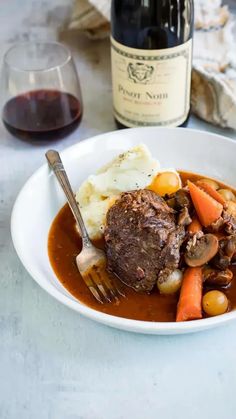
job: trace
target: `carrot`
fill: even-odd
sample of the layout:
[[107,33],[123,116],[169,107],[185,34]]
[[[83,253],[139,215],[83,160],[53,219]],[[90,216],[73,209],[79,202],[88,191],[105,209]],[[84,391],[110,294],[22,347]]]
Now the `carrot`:
[[221,216],[223,209],[223,205],[218,202],[205,192],[193,183],[188,180],[188,185],[192,201],[196,211],[201,224],[205,227],[207,227],[214,222]]
[[218,193],[212,186],[208,184],[203,182],[204,181],[198,181],[197,184],[200,188],[204,190],[209,195],[218,202],[223,205],[227,202],[226,201],[221,194]]
[[197,216],[194,216],[192,220],[192,221],[188,227],[188,232],[193,233],[191,234],[195,234],[201,231],[202,231],[202,225],[200,223],[199,218],[198,220]]
[[176,322],[180,322],[189,320],[202,319],[202,282],[203,284],[202,267],[198,267],[196,268],[187,268],[184,274],[177,310]]

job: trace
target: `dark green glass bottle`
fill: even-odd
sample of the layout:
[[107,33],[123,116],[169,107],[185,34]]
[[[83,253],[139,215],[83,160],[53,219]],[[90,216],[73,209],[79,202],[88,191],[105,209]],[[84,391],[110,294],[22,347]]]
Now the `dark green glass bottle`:
[[111,30],[113,97],[114,116],[119,127],[147,126],[180,126],[185,124],[188,118],[190,109],[190,95],[192,56],[193,17],[193,0],[113,0],[111,11]]

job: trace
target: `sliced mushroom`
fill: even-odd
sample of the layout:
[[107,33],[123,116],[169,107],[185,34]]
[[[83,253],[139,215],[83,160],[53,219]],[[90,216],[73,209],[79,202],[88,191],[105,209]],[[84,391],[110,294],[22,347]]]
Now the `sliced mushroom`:
[[193,243],[188,249],[185,255],[185,261],[188,266],[193,267],[199,267],[204,265],[210,261],[217,253],[219,248],[219,244],[218,240],[216,236],[212,234],[206,234],[201,237],[202,238],[197,239],[195,244]]
[[224,225],[224,221],[223,217],[219,217],[218,220],[217,220],[211,224],[211,225],[207,227],[207,231],[211,233],[218,233],[223,230]]
[[223,269],[222,270],[226,269],[230,266],[231,262],[231,259],[227,256],[219,252],[213,259],[212,262],[213,266],[214,266],[219,269]]
[[225,251],[226,255],[232,259],[234,255],[236,252],[236,235],[235,235],[228,237],[226,242],[225,245]]
[[189,226],[187,225],[191,224],[192,220],[190,216],[189,211],[187,207],[184,207],[181,211],[178,218],[178,225],[185,226]]
[[233,277],[233,273],[232,271],[228,269],[224,270],[219,270],[208,267],[207,267],[203,269],[203,279],[206,284],[215,286],[216,285],[221,287],[224,286],[228,286],[231,284]]
[[168,195],[165,197],[167,205],[173,209],[175,208],[176,204],[176,202],[175,197],[169,197]]
[[169,195],[168,194],[165,198],[168,205],[172,208],[177,209],[175,210],[180,210],[186,207],[186,208],[190,209],[192,206],[192,205],[189,193],[187,189],[181,188],[183,189],[179,189],[176,193]]
[[189,209],[190,209],[192,205],[189,192],[185,189],[179,189],[176,193],[175,195],[176,203],[177,208],[180,209],[187,207]]

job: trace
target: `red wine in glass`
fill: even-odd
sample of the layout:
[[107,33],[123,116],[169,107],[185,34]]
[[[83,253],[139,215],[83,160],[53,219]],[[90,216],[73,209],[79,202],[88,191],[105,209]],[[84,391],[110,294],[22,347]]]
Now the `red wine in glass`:
[[5,54],[3,60],[3,66],[1,76],[1,83],[2,87],[1,91],[2,117],[5,127],[16,137],[33,142],[56,140],[64,137],[76,129],[81,121],[83,110],[82,97],[79,79],[71,53],[65,45],[55,42],[31,42],[21,42],[12,46]]
[[40,90],[30,91],[12,98],[4,106],[2,115],[5,126],[14,136],[26,140],[53,140],[63,138],[74,130],[80,123],[82,115],[82,106],[80,102],[76,97],[69,93],[63,92],[56,90],[50,90],[42,89]]

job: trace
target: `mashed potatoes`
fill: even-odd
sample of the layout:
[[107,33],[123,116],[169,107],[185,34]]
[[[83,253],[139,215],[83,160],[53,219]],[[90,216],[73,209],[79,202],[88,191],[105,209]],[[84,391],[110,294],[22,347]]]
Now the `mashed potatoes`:
[[91,175],[81,186],[76,196],[78,202],[90,237],[94,239],[102,237],[107,212],[109,208],[115,201],[119,195],[123,192],[145,188],[151,184],[154,178],[160,170],[160,165],[158,161],[153,159],[149,151],[145,145],[139,145],[119,156],[99,170],[96,175]]

